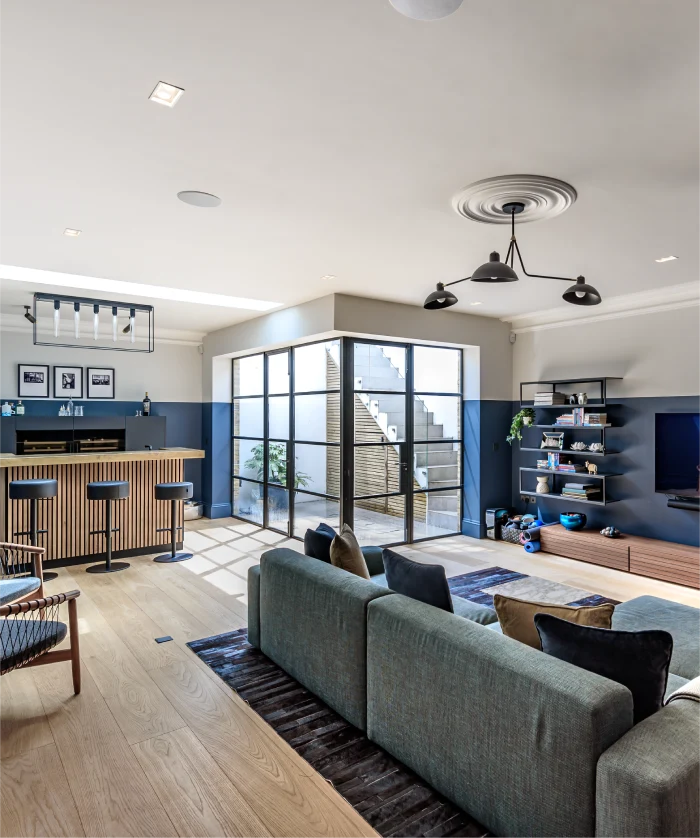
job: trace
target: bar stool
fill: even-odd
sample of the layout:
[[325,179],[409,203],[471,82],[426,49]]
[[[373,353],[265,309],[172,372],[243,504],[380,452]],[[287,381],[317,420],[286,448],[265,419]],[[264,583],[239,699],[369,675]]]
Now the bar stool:
[[105,502],[105,530],[90,531],[90,535],[103,534],[106,538],[106,564],[92,565],[85,570],[91,573],[105,573],[114,572],[126,569],[130,566],[128,562],[112,562],[112,532],[118,532],[119,528],[112,528],[112,501],[125,499],[129,497],[130,490],[128,481],[100,481],[87,483],[86,496],[88,500]]
[[[46,529],[39,530],[37,520],[37,500],[57,497],[57,479],[25,479],[25,480],[12,480],[9,485],[9,497],[13,500],[30,500],[30,521],[29,530],[20,532],[14,532],[14,536],[29,536],[29,542],[31,546],[38,546],[38,536],[48,533]],[[42,578],[46,581],[57,578],[58,574],[51,571],[45,571]]]
[[159,528],[156,532],[164,532],[169,530],[171,534],[171,553],[158,556],[154,558],[154,562],[167,563],[183,561],[192,558],[192,553],[177,553],[177,531],[182,529],[184,534],[184,527],[177,527],[177,506],[178,502],[191,498],[193,494],[193,484],[189,482],[156,483],[154,496],[156,500],[171,500],[171,526],[167,528]]

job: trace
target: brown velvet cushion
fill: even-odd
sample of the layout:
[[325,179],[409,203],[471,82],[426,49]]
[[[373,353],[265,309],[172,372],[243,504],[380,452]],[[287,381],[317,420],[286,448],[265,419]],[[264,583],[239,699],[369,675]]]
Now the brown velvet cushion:
[[501,595],[494,594],[494,605],[503,634],[537,649],[541,649],[540,637],[535,626],[534,616],[539,613],[546,614],[580,625],[606,629],[610,629],[614,607],[613,603],[596,606],[573,606],[531,602]]
[[370,579],[368,568],[360,547],[352,530],[348,525],[344,524],[340,533],[336,534],[331,543],[330,550],[331,564],[363,578]]

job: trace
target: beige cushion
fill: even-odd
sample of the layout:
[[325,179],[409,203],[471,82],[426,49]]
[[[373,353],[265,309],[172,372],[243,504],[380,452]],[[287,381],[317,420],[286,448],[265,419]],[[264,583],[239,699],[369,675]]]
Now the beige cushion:
[[613,603],[596,606],[571,606],[532,602],[494,594],[494,605],[503,634],[537,649],[541,649],[540,639],[534,621],[534,616],[538,613],[548,614],[570,622],[591,627],[610,629],[614,607]]
[[334,537],[330,547],[330,557],[332,565],[366,579],[371,579],[365,559],[358,542],[352,530],[348,525],[344,524],[340,532]]

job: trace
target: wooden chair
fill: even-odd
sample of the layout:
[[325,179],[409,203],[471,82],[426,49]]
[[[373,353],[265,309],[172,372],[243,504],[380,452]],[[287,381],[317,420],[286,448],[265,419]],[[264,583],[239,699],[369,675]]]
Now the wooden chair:
[[[19,545],[0,543],[0,594],[5,589],[3,597],[5,604],[0,605],[0,676],[18,668],[71,660],[74,694],[80,693],[81,683],[77,605],[78,590],[45,597],[43,591],[42,560],[45,549]],[[6,586],[24,585],[34,585],[34,592],[40,595],[31,599],[32,594],[16,597],[19,601],[6,602],[8,597],[19,591]],[[59,605],[68,602],[68,626],[59,621]],[[70,634],[70,645],[68,649],[50,651],[66,637],[69,628]]]

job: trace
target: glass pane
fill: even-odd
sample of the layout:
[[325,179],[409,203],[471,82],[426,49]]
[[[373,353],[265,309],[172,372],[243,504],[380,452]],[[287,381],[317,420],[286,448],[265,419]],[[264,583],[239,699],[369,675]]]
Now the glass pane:
[[338,501],[319,498],[296,491],[294,499],[294,535],[303,538],[307,529],[316,529],[321,522],[325,523],[338,532],[340,528],[339,518],[340,514],[340,505]]
[[308,490],[331,495],[338,497],[340,493],[340,449],[336,447],[330,447],[322,445],[305,445],[297,443],[295,447],[296,468],[295,477],[295,488]]
[[263,370],[264,356],[261,354],[247,357],[234,359],[233,366],[233,392],[234,396],[262,395],[264,390]]
[[461,350],[434,347],[414,346],[414,391],[456,393],[460,393],[460,374]]
[[295,440],[300,441],[340,442],[340,402],[338,393],[295,396]]
[[263,508],[262,504],[263,488],[261,484],[252,483],[245,480],[233,479],[233,515],[253,522],[260,525],[263,525]]
[[389,498],[355,501],[354,506],[354,532],[361,545],[381,545],[405,541],[404,523],[405,505],[404,495]]
[[355,461],[354,496],[389,493],[400,491],[400,446],[386,445],[379,446],[355,447]]
[[267,357],[268,367],[268,394],[283,393],[289,393],[289,352],[285,351],[280,353],[276,353]]
[[268,467],[268,482],[286,485],[287,481],[287,443],[269,442]]
[[255,480],[263,480],[264,472],[264,443],[250,440],[245,440],[233,439],[233,446],[234,451],[233,462],[233,469],[235,475]]
[[246,436],[263,438],[264,434],[264,398],[252,398],[250,399],[234,399],[233,428],[233,436]]
[[406,387],[406,348],[376,344],[354,343],[354,390],[375,390],[405,391]]
[[270,527],[288,532],[289,524],[289,491],[278,486],[268,486],[268,493],[267,507],[268,511],[268,522]]
[[405,394],[396,394],[354,393],[355,421],[354,437],[356,442],[392,442],[405,440]]
[[294,354],[295,392],[329,390],[338,390],[340,386],[340,340],[335,340],[294,348]]
[[268,398],[268,438],[277,439],[289,439],[289,396],[276,396]]
[[445,396],[415,396],[414,401],[414,440],[446,439],[460,439],[460,419],[461,397]]
[[460,489],[453,489],[444,491],[425,493],[418,493],[413,497],[414,520],[414,538],[418,539],[461,532],[460,511]]
[[461,452],[459,443],[432,443],[415,444],[414,449],[414,490],[423,489],[434,489],[461,485]]

